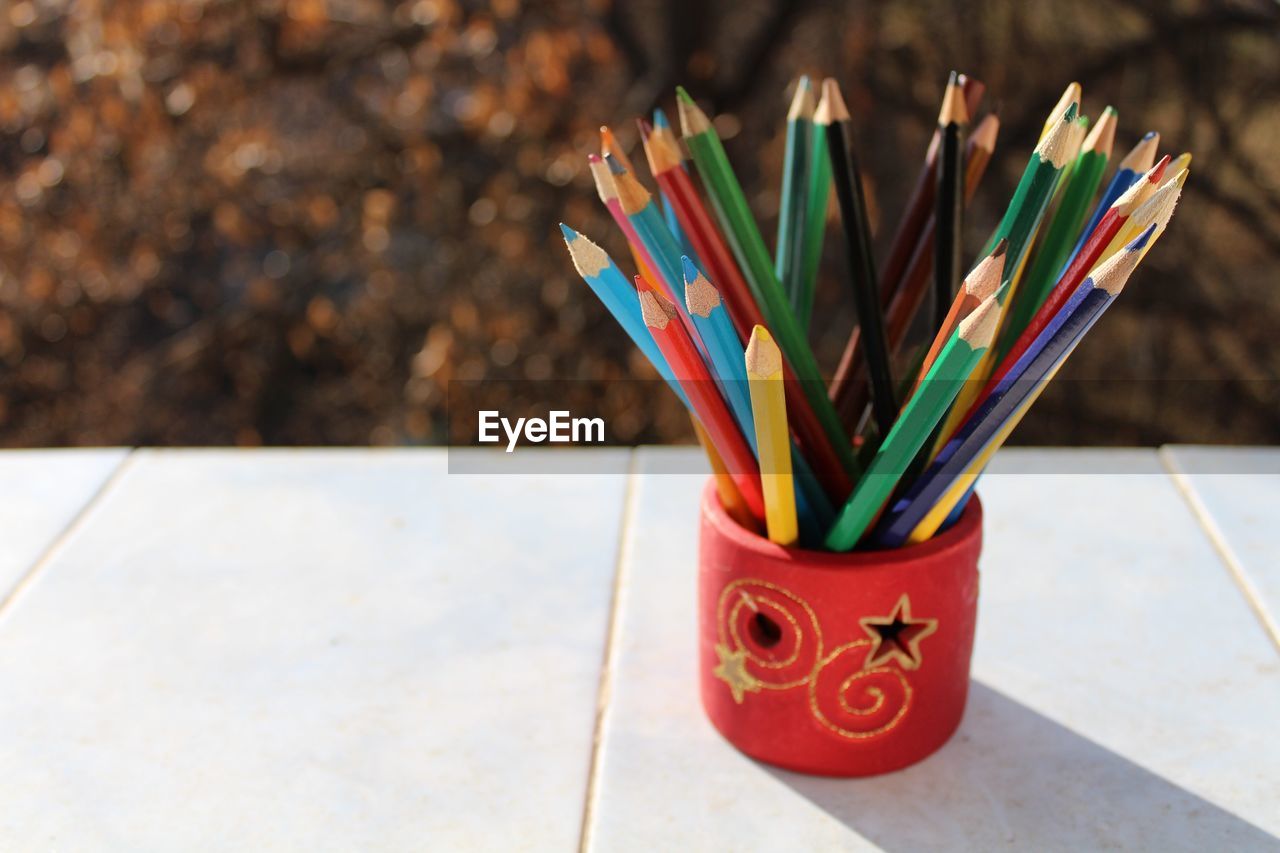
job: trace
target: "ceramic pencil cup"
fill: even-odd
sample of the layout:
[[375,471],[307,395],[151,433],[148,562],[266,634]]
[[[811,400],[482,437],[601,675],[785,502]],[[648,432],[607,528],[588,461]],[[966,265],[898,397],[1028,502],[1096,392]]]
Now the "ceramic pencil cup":
[[829,776],[865,776],[888,772],[917,762],[940,748],[958,728],[966,702],[976,617],[982,510],[976,497],[956,524],[926,543],[901,549],[841,554],[785,548],[741,527],[724,512],[713,484],[707,484],[702,497],[699,566],[701,700],[712,723],[735,747],[753,758],[794,771]]

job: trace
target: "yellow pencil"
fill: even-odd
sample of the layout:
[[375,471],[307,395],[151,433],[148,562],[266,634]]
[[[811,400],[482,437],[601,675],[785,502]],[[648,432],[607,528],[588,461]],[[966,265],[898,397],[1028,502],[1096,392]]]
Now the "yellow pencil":
[[763,325],[755,325],[745,353],[745,360],[760,467],[768,539],[782,545],[794,544],[798,534],[794,484],[791,465],[789,436],[783,382],[783,365],[781,351]]

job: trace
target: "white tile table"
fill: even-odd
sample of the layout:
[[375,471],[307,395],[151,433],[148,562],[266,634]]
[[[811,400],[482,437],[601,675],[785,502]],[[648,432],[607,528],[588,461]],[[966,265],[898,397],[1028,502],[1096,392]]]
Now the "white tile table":
[[694,591],[697,499],[706,469],[695,448],[648,448],[565,456],[532,475],[489,474],[442,451],[85,451],[0,453],[0,745],[0,850],[707,850],[1280,849],[1280,638],[1271,633],[1280,610],[1280,551],[1268,535],[1280,517],[1280,450],[1183,448],[1141,451],[1003,450],[980,488],[988,513],[973,691],[962,728],[942,751],[911,769],[872,780],[816,780],[753,763],[724,743],[703,718],[696,695]]

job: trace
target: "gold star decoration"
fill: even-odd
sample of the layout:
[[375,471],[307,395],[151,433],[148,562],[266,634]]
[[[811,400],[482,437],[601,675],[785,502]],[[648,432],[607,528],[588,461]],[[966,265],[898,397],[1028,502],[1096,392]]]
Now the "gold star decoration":
[[716,644],[716,651],[721,663],[712,671],[715,676],[726,682],[736,703],[741,704],[746,692],[758,692],[762,684],[746,670],[746,653],[744,649],[732,650],[722,644]]
[[919,647],[920,642],[937,629],[937,619],[912,618],[909,599],[904,593],[888,616],[865,617],[859,620],[862,628],[872,640],[873,644],[863,667],[868,669],[891,660],[897,660],[905,669],[913,670],[919,667],[922,657]]

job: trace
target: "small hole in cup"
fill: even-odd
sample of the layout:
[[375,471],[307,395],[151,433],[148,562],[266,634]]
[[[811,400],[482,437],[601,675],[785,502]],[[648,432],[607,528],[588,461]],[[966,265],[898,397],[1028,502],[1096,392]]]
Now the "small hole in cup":
[[753,641],[760,647],[766,649],[773,647],[781,640],[782,634],[780,626],[773,620],[762,612],[758,612],[749,620],[748,631]]

